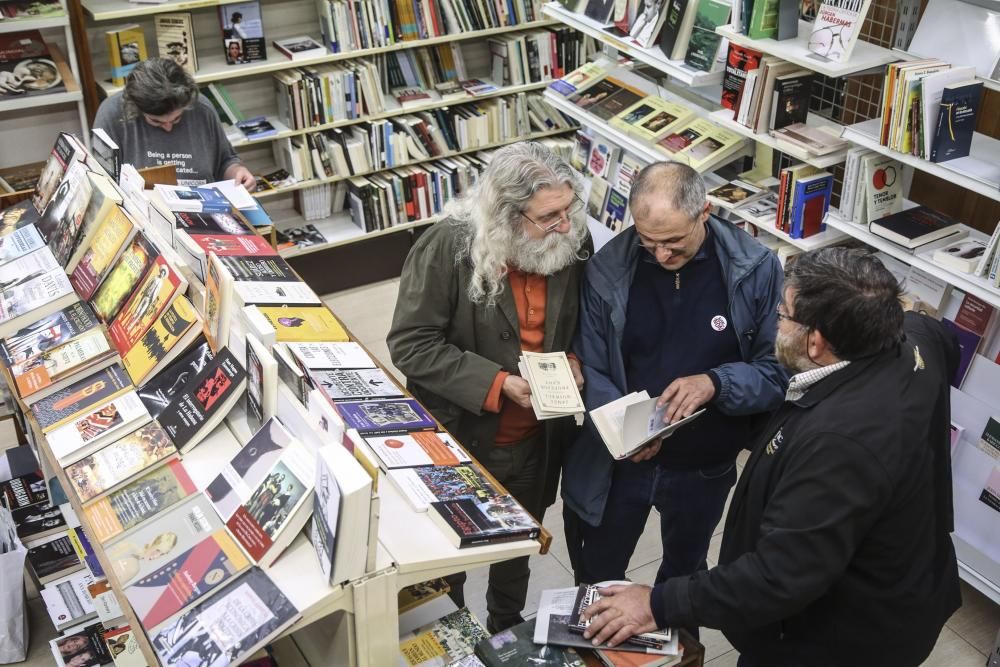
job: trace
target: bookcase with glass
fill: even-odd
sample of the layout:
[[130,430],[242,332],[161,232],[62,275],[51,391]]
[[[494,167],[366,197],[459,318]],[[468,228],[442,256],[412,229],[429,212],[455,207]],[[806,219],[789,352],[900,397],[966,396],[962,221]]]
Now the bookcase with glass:
[[[540,99],[544,85],[585,60],[591,49],[586,38],[541,16],[540,6],[531,0],[491,3],[451,0],[437,4],[381,0],[209,3],[179,13],[170,5],[140,5],[121,0],[89,0],[82,4],[88,15],[89,44],[107,46],[93,49],[92,65],[102,97],[121,89],[112,76],[124,70],[120,44],[138,45],[139,59],[155,55],[173,57],[191,72],[217,110],[235,147],[257,176],[260,200],[267,202],[278,232],[279,251],[287,256],[320,250],[370,234],[402,230],[436,220],[442,204],[421,194],[435,183],[475,169],[468,155],[518,138],[557,141],[573,124]],[[394,209],[387,190],[408,203]]]

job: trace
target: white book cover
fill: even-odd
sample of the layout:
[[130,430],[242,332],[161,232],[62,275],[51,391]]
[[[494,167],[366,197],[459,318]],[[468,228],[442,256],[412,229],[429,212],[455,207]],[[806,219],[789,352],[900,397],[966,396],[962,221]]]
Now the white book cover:
[[304,282],[286,281],[269,282],[265,281],[236,281],[233,286],[238,299],[243,305],[265,304],[282,305],[280,304],[297,305],[317,304],[321,303],[320,299]]
[[326,369],[310,371],[309,376],[315,387],[322,390],[331,401],[345,400],[359,400],[403,397],[404,393],[398,386],[381,368],[371,369]]
[[591,417],[608,450],[617,461],[632,455],[655,439],[668,437],[677,429],[703,414],[704,408],[685,418],[668,425],[663,420],[669,404],[658,408],[656,404],[659,397],[649,397],[646,391],[629,394],[589,412]]
[[[46,246],[45,242],[33,223],[16,230],[0,238],[0,267],[5,265]],[[50,251],[48,256],[52,256]]]
[[47,439],[53,455],[64,465],[71,464],[135,429],[150,420],[150,415],[135,391],[131,391],[99,407],[93,411],[55,429],[48,434]]
[[49,248],[46,247],[22,256],[0,265],[0,287],[6,289],[13,285],[23,283],[60,267],[53,254]]
[[368,354],[358,343],[350,342],[315,342],[311,343],[287,343],[289,350],[303,367],[308,370],[327,369],[352,369],[375,368],[376,364]]
[[813,24],[811,36],[808,43],[808,50],[833,62],[844,62],[848,60],[859,37],[863,22],[871,4],[871,0],[824,0]]
[[322,570],[334,584],[358,578],[364,574],[367,559],[372,480],[355,458],[338,444],[322,447],[317,453],[317,457],[312,538]]
[[60,630],[97,615],[97,611],[87,587],[94,583],[94,577],[86,570],[81,570],[54,581],[43,588],[41,594],[47,610],[56,628]]
[[[5,323],[64,297],[75,293],[68,277],[59,266],[49,271],[41,273],[35,273],[5,282],[0,287],[0,324]],[[43,317],[47,312],[38,316]]]
[[346,426],[342,418],[327,398],[317,389],[311,389],[306,398],[307,408],[309,417],[322,433],[325,445],[332,442],[340,443],[344,441]]
[[447,433],[436,433],[427,431],[408,434],[397,434],[386,436],[368,436],[363,439],[380,459],[386,469],[402,468],[429,465],[455,465],[472,461],[465,452]]

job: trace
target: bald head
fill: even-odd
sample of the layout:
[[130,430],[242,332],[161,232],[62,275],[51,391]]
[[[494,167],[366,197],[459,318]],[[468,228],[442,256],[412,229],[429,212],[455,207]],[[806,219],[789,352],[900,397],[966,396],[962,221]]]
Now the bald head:
[[683,214],[692,220],[697,219],[705,209],[706,199],[706,186],[700,174],[689,166],[675,162],[661,162],[648,165],[641,171],[632,185],[629,198],[629,207],[634,217],[647,218],[651,204],[656,203]]

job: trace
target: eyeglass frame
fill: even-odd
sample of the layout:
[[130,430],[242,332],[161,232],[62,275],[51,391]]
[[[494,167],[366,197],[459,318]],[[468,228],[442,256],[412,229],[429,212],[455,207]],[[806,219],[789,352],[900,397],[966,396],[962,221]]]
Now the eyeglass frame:
[[568,222],[572,225],[573,220],[570,211],[574,206],[578,206],[578,212],[585,210],[586,204],[574,191],[573,196],[574,202],[564,209],[555,213],[559,213],[559,217],[557,221],[546,227],[544,227],[536,222],[522,210],[518,212],[533,225],[545,234],[552,232],[564,222]]
[[644,240],[640,233],[636,230],[638,238],[638,245],[642,248],[655,255],[657,250],[666,250],[671,252],[671,254],[683,248],[683,244],[690,236],[702,221],[700,218],[695,220],[688,231],[676,240],[666,241],[651,241],[648,245]]
[[802,322],[787,314],[781,311],[781,306],[779,305],[776,309],[776,313],[779,323],[782,321],[787,321],[794,324],[804,327],[809,328],[809,326]]

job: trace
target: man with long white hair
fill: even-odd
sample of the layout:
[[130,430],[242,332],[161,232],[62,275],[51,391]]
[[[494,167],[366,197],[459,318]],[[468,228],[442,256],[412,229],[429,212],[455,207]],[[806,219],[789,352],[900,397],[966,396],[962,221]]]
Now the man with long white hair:
[[[403,267],[396,310],[387,340],[393,363],[406,375],[409,389],[508,490],[539,522],[555,498],[563,449],[575,436],[575,425],[571,417],[538,422],[533,413],[528,382],[518,375],[517,364],[521,351],[546,352],[567,350],[577,329],[579,274],[592,248],[576,175],[567,163],[541,144],[522,142],[498,149],[475,185],[448,209],[447,219],[431,227],[412,248]],[[487,594],[488,630],[496,632],[520,623],[530,577],[527,556],[491,566]],[[453,600],[464,605],[464,573],[450,579]],[[577,361],[571,357],[571,366],[579,386],[584,382]]]

